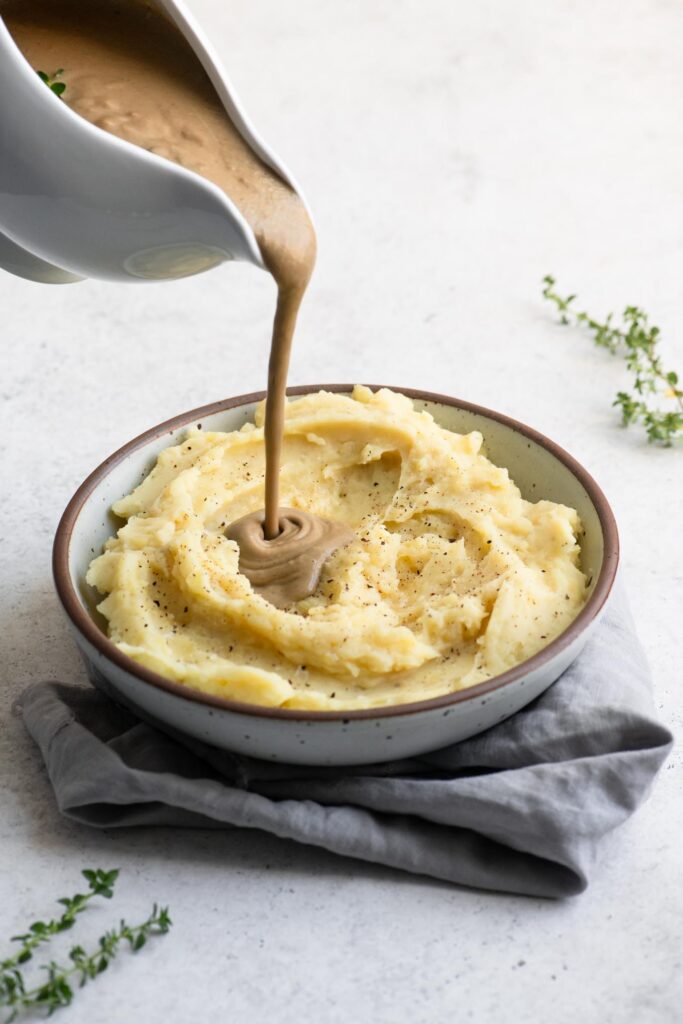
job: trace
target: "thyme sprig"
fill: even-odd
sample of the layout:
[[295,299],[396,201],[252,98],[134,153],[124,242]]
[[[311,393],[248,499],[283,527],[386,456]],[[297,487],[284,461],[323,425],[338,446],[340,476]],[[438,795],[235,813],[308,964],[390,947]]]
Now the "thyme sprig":
[[674,441],[683,437],[683,390],[679,386],[678,373],[664,369],[659,352],[660,328],[650,324],[648,314],[638,306],[626,306],[620,322],[615,322],[614,314],[610,313],[600,322],[585,312],[575,310],[574,305],[577,297],[574,293],[563,298],[555,289],[555,278],[547,274],[543,279],[543,296],[554,304],[559,312],[561,324],[584,326],[592,333],[595,344],[615,355],[623,355],[627,368],[634,376],[631,391],[618,391],[611,405],[620,409],[623,425],[642,424],[649,442],[671,447]]
[[119,874],[118,869],[108,871],[86,869],[81,872],[88,883],[89,893],[77,893],[70,897],[61,898],[56,901],[66,908],[60,917],[46,922],[42,921],[35,921],[24,934],[13,936],[10,941],[22,943],[16,955],[0,961],[0,987],[2,973],[26,962],[32,958],[33,950],[39,945],[48,941],[52,937],[71,928],[75,922],[76,916],[84,910],[90,900],[97,896],[112,899],[114,886]]
[[118,870],[107,871],[86,869],[82,873],[88,882],[90,891],[58,900],[66,909],[60,917],[48,922],[35,921],[24,935],[13,936],[12,941],[20,942],[21,946],[16,954],[0,962],[0,1006],[11,1010],[5,1024],[15,1020],[20,1011],[30,1009],[46,1009],[48,1017],[59,1008],[70,1004],[75,996],[74,983],[81,987],[104,971],[116,956],[122,943],[127,943],[133,953],[138,952],[152,935],[167,933],[172,924],[167,908],[154,905],[150,916],[139,924],[131,926],[121,919],[118,927],[101,936],[95,949],[89,953],[80,945],[73,946],[69,952],[69,962],[61,965],[53,960],[40,969],[47,971],[47,980],[29,987],[20,967],[32,958],[34,949],[54,936],[73,927],[77,916],[94,896],[112,898],[114,885],[119,874]]
[[63,81],[59,81],[64,69],[60,68],[55,71],[50,75],[43,71],[36,71],[39,77],[51,90],[57,96],[61,97],[67,86]]

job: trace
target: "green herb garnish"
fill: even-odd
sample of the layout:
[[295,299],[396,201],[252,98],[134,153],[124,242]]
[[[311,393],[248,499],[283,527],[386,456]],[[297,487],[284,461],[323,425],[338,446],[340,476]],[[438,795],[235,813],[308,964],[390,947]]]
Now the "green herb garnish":
[[113,888],[119,873],[117,869],[107,872],[99,870],[85,870],[81,872],[88,882],[90,891],[86,894],[78,893],[71,897],[62,898],[57,901],[66,908],[60,917],[47,922],[38,921],[31,925],[27,933],[11,937],[11,941],[23,943],[21,947],[14,956],[0,962],[0,971],[5,971],[30,960],[34,949],[39,945],[48,941],[51,937],[69,929],[73,926],[77,914],[81,913],[93,897],[102,896],[109,899],[113,896]]
[[89,953],[79,945],[73,946],[69,952],[69,962],[63,966],[52,960],[41,968],[47,972],[47,980],[31,987],[27,983],[20,967],[32,958],[34,949],[52,937],[73,927],[77,917],[95,895],[110,899],[119,871],[87,870],[82,871],[91,891],[58,900],[65,908],[61,916],[48,922],[39,921],[32,923],[25,934],[12,937],[11,941],[22,943],[19,950],[12,956],[0,962],[0,1006],[11,1010],[5,1024],[13,1021],[22,1010],[45,1008],[49,1017],[56,1009],[70,1004],[74,996],[74,980],[81,987],[106,969],[117,954],[121,943],[126,941],[133,952],[139,951],[151,935],[167,933],[172,923],[167,908],[158,908],[155,903],[149,917],[142,923],[132,926],[121,920],[119,927],[101,936],[95,949]]
[[591,330],[595,344],[608,350],[612,355],[622,355],[628,369],[634,376],[631,391],[618,391],[612,404],[620,409],[623,425],[642,424],[649,442],[669,447],[683,435],[683,391],[679,386],[678,374],[663,368],[658,349],[661,329],[651,324],[645,311],[636,306],[627,306],[622,314],[621,323],[614,323],[614,314],[610,313],[603,321],[596,320],[586,313],[573,308],[577,296],[573,293],[564,298],[555,291],[556,280],[549,274],[543,278],[543,297],[554,303],[560,314],[560,323],[567,325],[583,326]]
[[39,77],[56,95],[61,97],[66,89],[66,84],[58,79],[63,73],[63,68],[58,69],[50,75],[49,75],[43,71],[38,71],[37,73]]

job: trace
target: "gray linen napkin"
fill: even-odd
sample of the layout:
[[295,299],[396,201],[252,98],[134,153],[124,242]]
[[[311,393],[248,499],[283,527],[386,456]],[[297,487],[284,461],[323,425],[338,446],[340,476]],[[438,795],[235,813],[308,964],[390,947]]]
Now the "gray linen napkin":
[[18,701],[27,728],[40,748],[62,814],[98,828],[141,825],[256,828],[343,854],[474,887],[549,897],[565,897],[584,891],[603,836],[623,822],[640,805],[671,748],[672,735],[654,718],[648,668],[623,594],[617,589],[605,617],[581,656],[547,692],[512,718],[471,739],[409,761],[350,769],[318,769],[267,763],[230,754],[141,722],[96,691],[54,683],[35,684]]

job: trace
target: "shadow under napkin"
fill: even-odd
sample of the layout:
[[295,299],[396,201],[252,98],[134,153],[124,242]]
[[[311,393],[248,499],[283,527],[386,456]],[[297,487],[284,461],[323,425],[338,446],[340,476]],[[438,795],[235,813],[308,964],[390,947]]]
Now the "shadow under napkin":
[[603,836],[623,822],[642,802],[671,747],[672,735],[654,718],[648,667],[622,592],[617,589],[605,617],[580,657],[544,695],[507,721],[471,739],[409,761],[347,769],[319,769],[262,762],[223,752],[178,734],[162,732],[141,722],[94,690],[45,682],[28,688],[18,702],[26,727],[40,747],[61,813],[80,822],[101,827],[159,824],[204,828],[249,827],[346,855],[473,887],[548,897],[569,896],[584,891]]

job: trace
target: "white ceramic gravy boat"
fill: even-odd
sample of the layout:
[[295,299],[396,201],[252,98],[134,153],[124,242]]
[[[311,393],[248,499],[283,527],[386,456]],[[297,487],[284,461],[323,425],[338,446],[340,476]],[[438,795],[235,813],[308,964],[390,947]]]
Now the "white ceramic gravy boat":
[[[21,54],[0,16],[0,267],[22,277],[46,283],[64,283],[89,277],[120,281],[167,280],[200,272],[228,260],[249,261],[263,269],[263,260],[252,230],[229,197],[215,185],[194,172],[98,129],[73,111],[48,89]],[[216,54],[195,21],[179,0],[155,0],[179,29],[201,62],[230,118],[253,150],[301,195],[289,172],[253,129]]]

